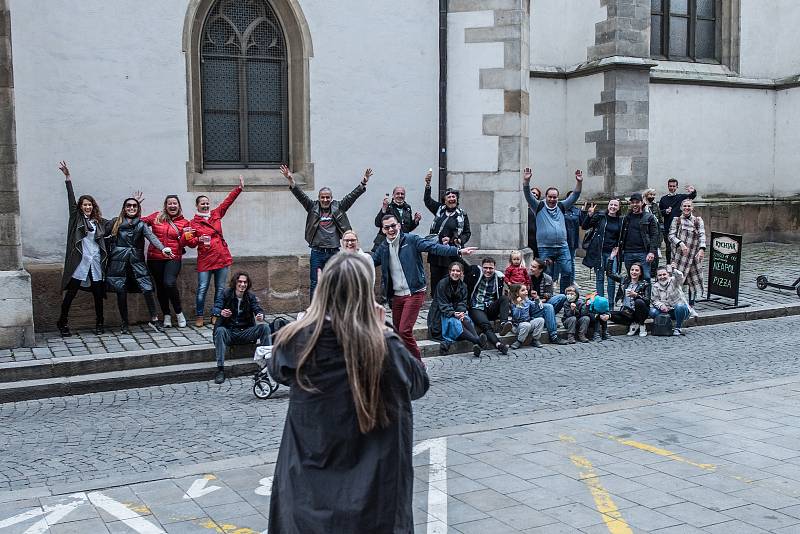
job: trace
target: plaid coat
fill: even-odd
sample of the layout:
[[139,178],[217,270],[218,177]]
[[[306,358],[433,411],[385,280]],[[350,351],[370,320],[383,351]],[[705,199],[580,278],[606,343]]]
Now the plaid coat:
[[[684,284],[688,285],[694,298],[702,295],[704,282],[703,277],[702,262],[696,258],[698,251],[706,248],[706,237],[704,223],[701,217],[692,215],[688,219],[682,215],[673,219],[669,231],[669,240],[672,247],[672,257],[678,269],[685,274]],[[684,244],[689,248],[687,256],[682,254],[680,243]]]

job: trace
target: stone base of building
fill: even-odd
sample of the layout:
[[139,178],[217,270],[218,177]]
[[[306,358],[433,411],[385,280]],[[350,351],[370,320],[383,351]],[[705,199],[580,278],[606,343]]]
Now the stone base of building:
[[14,271],[0,271],[0,349],[30,346],[34,345],[34,329],[31,282],[31,276],[24,269]]

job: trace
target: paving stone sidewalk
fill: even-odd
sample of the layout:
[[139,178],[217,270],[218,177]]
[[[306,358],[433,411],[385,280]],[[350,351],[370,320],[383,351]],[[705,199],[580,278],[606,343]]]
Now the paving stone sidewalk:
[[[123,336],[118,333],[118,329],[109,329],[108,333],[98,336],[88,330],[78,330],[69,338],[61,338],[56,331],[38,334],[36,346],[32,348],[5,349],[0,351],[0,363],[83,355],[134,351],[185,346],[208,345],[212,343],[212,330],[210,326],[198,328],[191,325],[184,328],[168,328],[162,333],[155,333],[143,326],[133,326],[131,335]],[[772,281],[790,285],[800,274],[797,267],[800,256],[800,244],[754,243],[744,245],[740,295],[740,303],[752,306],[770,306],[800,303],[797,293],[770,288],[764,291],[756,289],[755,280],[758,275],[767,274]],[[593,289],[595,284],[592,271],[584,266],[577,260],[576,279],[581,288]],[[700,314],[714,313],[729,302],[700,302],[696,308]],[[427,318],[427,306],[425,306],[418,317],[418,326],[425,326]],[[286,314],[293,317],[297,314]]]
[[[416,534],[524,533],[529,534],[752,534],[800,533],[800,375],[782,380],[710,389],[576,410],[530,414],[527,419],[500,419],[484,424],[419,433],[414,448],[414,482],[413,509]],[[258,534],[266,531],[275,454],[269,459],[252,455],[225,462],[181,467],[157,479],[110,487],[92,486],[58,495],[33,490],[0,494],[0,533],[5,534],[199,533]]]

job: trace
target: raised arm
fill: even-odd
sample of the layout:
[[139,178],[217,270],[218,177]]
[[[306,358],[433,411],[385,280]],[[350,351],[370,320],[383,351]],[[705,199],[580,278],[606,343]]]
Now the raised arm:
[[215,210],[220,218],[224,217],[227,211],[239,195],[243,190],[243,177],[239,176],[240,184],[231,191]]
[[363,177],[358,186],[341,200],[338,207],[343,211],[347,211],[353,204],[366,190],[366,186],[370,177],[374,174],[371,168],[366,169]]
[[287,180],[290,190],[307,212],[313,208],[314,202],[298,187],[297,187],[292,174],[288,167],[284,165],[281,165],[280,169],[282,173]]
[[65,184],[67,192],[68,208],[68,212],[71,217],[77,214],[78,209],[70,174],[68,167],[65,161],[59,161],[59,170],[65,175]]
[[531,168],[525,168],[523,176],[523,185],[522,183],[524,197],[529,207],[533,210],[534,214],[538,213],[539,207],[541,201],[534,198],[530,190],[530,181],[532,177],[532,172]]
[[563,201],[562,200],[562,205],[567,209],[571,208],[575,204],[579,198],[582,190],[583,176],[582,171],[579,169],[575,171],[575,177],[576,183],[574,188],[571,194]]

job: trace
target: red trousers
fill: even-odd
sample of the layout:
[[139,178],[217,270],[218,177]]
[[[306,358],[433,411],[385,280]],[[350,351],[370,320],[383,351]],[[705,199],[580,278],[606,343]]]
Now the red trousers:
[[422,361],[420,352],[413,334],[413,329],[424,301],[425,295],[425,290],[406,296],[394,296],[392,299],[392,318],[393,326],[412,355],[420,361]]

